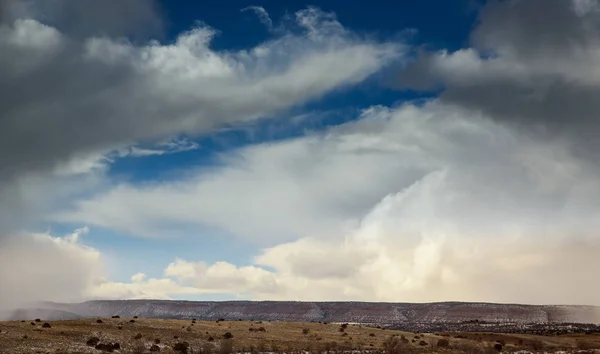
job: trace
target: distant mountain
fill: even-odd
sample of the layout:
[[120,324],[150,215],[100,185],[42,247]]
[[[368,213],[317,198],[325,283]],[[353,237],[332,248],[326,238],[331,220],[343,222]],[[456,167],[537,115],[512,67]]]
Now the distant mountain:
[[25,309],[14,312],[10,319],[23,319],[42,318],[47,320],[70,319],[86,317],[109,317],[115,315],[127,317],[187,319],[218,320],[252,320],[350,322],[389,325],[420,323],[459,323],[473,321],[492,323],[537,323],[542,324],[565,323],[600,323],[600,307],[583,306],[533,305],[453,302],[431,303],[378,303],[356,302],[304,302],[242,301],[209,302],[150,300],[100,300],[73,304],[44,303],[37,309]]

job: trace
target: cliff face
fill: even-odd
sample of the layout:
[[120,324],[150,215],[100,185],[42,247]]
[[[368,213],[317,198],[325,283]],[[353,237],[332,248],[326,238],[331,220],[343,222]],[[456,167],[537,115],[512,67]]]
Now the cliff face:
[[441,323],[459,323],[474,320],[493,323],[538,323],[542,324],[563,323],[600,323],[600,307],[586,306],[552,306],[478,303],[457,303],[453,302],[417,304],[405,303],[321,302],[255,302],[245,301],[211,302],[147,300],[123,300],[105,301],[101,300],[74,304],[62,304],[48,303],[36,309],[16,311],[13,315],[13,319],[40,317],[50,320],[84,317],[109,317],[115,315],[126,317],[162,318],[215,320],[219,319],[232,320],[252,320],[350,322],[379,324]]

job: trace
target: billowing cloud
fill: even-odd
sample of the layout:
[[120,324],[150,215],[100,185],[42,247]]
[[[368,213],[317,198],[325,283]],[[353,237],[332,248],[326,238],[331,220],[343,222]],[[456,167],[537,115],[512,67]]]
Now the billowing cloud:
[[[61,11],[74,12],[84,17],[93,11],[93,17],[103,21],[113,17],[96,16],[100,13],[123,10],[110,1],[87,8],[87,0],[79,5],[60,6],[64,1],[43,2],[33,1],[26,7],[4,6],[3,13],[9,13],[0,24],[0,108],[0,201],[10,200],[10,206],[0,217],[0,224],[5,225],[20,215],[29,215],[34,213],[15,213],[10,210],[28,209],[14,185],[31,175],[47,177],[58,169],[68,174],[95,167],[99,157],[110,150],[137,143],[163,139],[180,133],[195,134],[212,130],[228,124],[272,116],[289,108],[322,96],[334,90],[358,83],[399,56],[402,46],[390,43],[377,43],[358,37],[345,28],[330,15],[313,8],[296,12],[295,17],[296,29],[248,50],[236,51],[214,51],[209,44],[218,31],[203,25],[179,35],[172,43],[147,42],[143,44],[111,37],[111,33],[83,32],[75,34],[63,28],[65,16]],[[56,12],[60,20],[54,21],[46,16],[38,16],[41,10],[44,14]],[[144,1],[133,1],[131,6],[143,6]],[[137,154],[150,153],[136,149]]]
[[61,214],[62,220],[83,222],[143,234],[174,223],[216,227],[267,245],[251,266],[238,267],[225,263],[207,264],[179,260],[167,267],[165,277],[206,292],[244,293],[247,297],[265,299],[422,301],[445,300],[473,300],[546,303],[598,303],[593,297],[597,286],[584,280],[599,264],[594,255],[600,245],[593,232],[599,227],[600,216],[596,207],[600,192],[597,166],[575,156],[567,140],[546,140],[502,124],[482,114],[434,101],[423,106],[405,105],[397,108],[375,107],[365,110],[358,121],[333,128],[325,133],[277,143],[248,147],[223,157],[223,166],[182,181],[141,187],[123,184],[108,192],[76,203],[75,209]]
[[56,237],[46,234],[20,234],[13,237],[3,239],[0,243],[0,277],[2,286],[0,288],[0,312],[22,306],[29,306],[41,301],[80,301],[86,298],[85,291],[103,280],[105,273],[104,264],[100,253],[96,250],[85,246],[80,243],[80,238],[88,232],[88,228],[83,228],[63,237]]

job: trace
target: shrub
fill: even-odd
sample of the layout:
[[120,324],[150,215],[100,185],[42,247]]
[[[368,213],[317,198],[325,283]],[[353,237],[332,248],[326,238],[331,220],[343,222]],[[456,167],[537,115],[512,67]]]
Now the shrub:
[[121,317],[117,315],[113,315],[115,316],[111,316],[111,318],[115,319],[119,319]]
[[23,335],[22,338],[23,339],[28,339],[28,336],[27,335]]
[[183,353],[187,353],[189,348],[189,343],[187,342],[178,342],[173,346],[173,350],[179,352]]
[[97,322],[96,323],[100,324],[104,322],[100,319],[99,319],[95,321]]
[[375,333],[370,333],[369,336],[374,337],[376,336]]
[[503,346],[507,345],[506,344],[505,340],[501,339],[497,340],[496,342],[502,345]]
[[151,346],[149,350],[151,352],[156,352],[160,351],[160,347],[157,345],[155,344]]
[[386,354],[399,354],[403,352],[404,352],[404,348],[405,346],[403,342],[396,336],[389,336],[383,343],[383,349],[385,353]]
[[101,340],[97,337],[91,337],[86,341],[86,345],[88,346],[92,346],[95,347],[99,342]]
[[444,348],[450,347],[449,346],[450,344],[448,340],[446,339],[439,339],[437,342],[437,347]]
[[160,344],[160,342],[161,342],[159,338],[155,338],[157,339],[154,339],[154,343],[156,344]]
[[41,322],[41,319],[37,318],[33,321],[37,322]]
[[544,349],[544,344],[541,340],[537,339],[534,339],[529,342],[529,346],[533,349],[537,351]]
[[50,324],[46,322],[47,323],[45,323],[40,327],[45,328],[51,328],[51,325]]
[[142,334],[141,333],[137,333],[133,338],[133,339],[138,340],[142,338]]
[[98,343],[95,347],[95,349],[106,352],[112,352],[115,350],[113,346],[114,345],[110,343],[104,344],[102,343]]
[[209,341],[207,342],[213,342],[215,339],[211,336],[209,336],[207,340]]
[[132,319],[128,322],[133,323],[137,322],[136,321]]
[[134,319],[138,319],[138,316],[133,316]]
[[119,329],[117,330],[122,330],[123,327],[121,326],[116,327]]
[[220,354],[231,354],[233,351],[233,341],[230,339],[226,339],[221,341],[219,351]]
[[501,352],[503,348],[503,345],[500,343],[495,343],[494,345],[494,349],[499,352]]
[[145,354],[146,352],[146,347],[144,343],[140,341],[141,342],[136,342],[132,347],[132,349],[128,352],[131,354]]
[[421,346],[427,346],[428,344],[426,341],[422,340],[419,342],[420,347]]
[[211,343],[204,342],[201,347],[200,349],[200,353],[203,354],[212,354],[214,351],[214,345]]
[[306,335],[311,331],[307,328],[304,328],[302,331],[303,334]]
[[225,339],[229,339],[233,338],[233,336],[231,332],[225,332],[227,333],[223,334],[223,338]]

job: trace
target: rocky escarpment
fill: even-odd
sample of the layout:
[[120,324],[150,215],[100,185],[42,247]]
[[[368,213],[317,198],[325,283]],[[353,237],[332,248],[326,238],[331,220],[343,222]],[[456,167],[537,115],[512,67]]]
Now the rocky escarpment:
[[[47,303],[36,310],[23,310],[13,313],[12,319],[43,317],[50,320],[83,317],[108,317],[112,316],[158,318],[218,320],[250,320],[351,322],[395,325],[425,323],[434,324],[461,323],[475,320],[486,323],[532,323],[541,324],[564,323],[600,323],[600,307],[588,306],[559,306],[452,302],[416,304],[412,303],[321,302],[230,301],[214,302],[147,300],[101,300],[74,304],[65,304]],[[36,311],[43,312],[43,316],[36,316]]]

